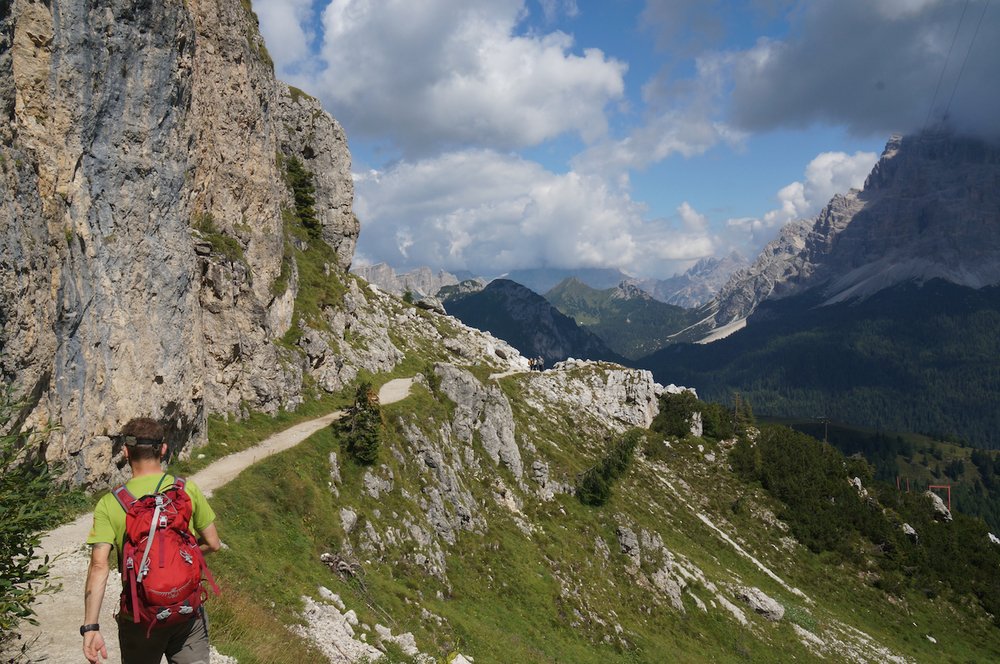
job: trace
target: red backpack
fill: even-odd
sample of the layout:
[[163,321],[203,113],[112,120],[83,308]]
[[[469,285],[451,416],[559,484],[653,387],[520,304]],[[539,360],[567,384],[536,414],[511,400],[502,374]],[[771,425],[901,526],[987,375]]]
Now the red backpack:
[[219,592],[196,539],[188,529],[193,507],[190,498],[184,490],[185,480],[177,477],[172,484],[161,491],[160,484],[166,478],[165,474],[152,494],[136,499],[123,484],[114,490],[113,494],[126,512],[126,524],[121,567],[123,586],[120,609],[132,615],[134,622],[148,625],[147,635],[157,626],[176,624],[192,618],[208,595],[202,586],[203,571],[215,594]]

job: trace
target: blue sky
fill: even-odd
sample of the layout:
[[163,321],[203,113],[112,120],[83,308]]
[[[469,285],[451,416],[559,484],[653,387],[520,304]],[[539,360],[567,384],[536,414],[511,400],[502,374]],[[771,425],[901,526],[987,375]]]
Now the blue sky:
[[790,220],[815,214],[834,194],[862,184],[891,132],[909,133],[944,117],[956,132],[999,135],[1000,6],[989,8],[986,0],[746,0],[408,0],[254,0],[262,31],[281,78],[316,96],[345,127],[354,160],[356,211],[363,225],[356,262],[386,262],[402,270],[422,265],[492,276],[512,269],[535,267],[615,267],[637,276],[666,277],[702,258],[738,250],[750,258]]

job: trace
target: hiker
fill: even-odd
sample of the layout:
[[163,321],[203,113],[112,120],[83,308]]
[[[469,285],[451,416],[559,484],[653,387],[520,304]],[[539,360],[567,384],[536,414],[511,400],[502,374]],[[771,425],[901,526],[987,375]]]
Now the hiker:
[[536,362],[534,358],[529,358],[529,371],[534,371],[535,369],[535,362]]
[[[124,452],[132,473],[132,480],[101,498],[94,511],[94,523],[86,542],[92,546],[85,590],[85,615],[81,631],[85,658],[93,664],[109,656],[98,622],[110,568],[112,548],[116,553],[118,569],[123,575],[123,592],[121,604],[115,617],[118,627],[122,664],[159,664],[164,654],[170,664],[209,664],[209,648],[206,617],[202,601],[201,575],[204,570],[215,589],[214,582],[203,563],[203,554],[220,550],[221,542],[214,524],[215,514],[202,493],[194,483],[164,473],[161,467],[168,450],[162,424],[148,418],[138,418],[127,423],[121,433],[125,440]],[[136,569],[142,570],[137,577],[140,585],[146,572],[143,566],[132,561],[160,558],[162,569],[165,549],[170,549],[167,560],[185,560],[194,572],[177,563],[183,573],[196,576],[185,588],[197,588],[180,605],[176,599],[173,615],[165,607],[144,605],[152,592],[150,583],[136,592]],[[147,505],[160,525],[152,539],[156,540],[158,556],[149,554],[152,546],[141,542],[145,552],[137,550],[132,530],[126,530],[126,504],[135,530],[140,531],[138,524]],[[189,530],[180,525],[190,509]],[[123,570],[123,555],[129,559]]]

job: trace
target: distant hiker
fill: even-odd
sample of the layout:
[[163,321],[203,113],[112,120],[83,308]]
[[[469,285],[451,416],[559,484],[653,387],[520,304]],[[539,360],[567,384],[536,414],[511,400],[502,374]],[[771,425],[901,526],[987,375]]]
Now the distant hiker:
[[529,371],[534,371],[535,369],[535,359],[533,358],[529,358]]
[[159,664],[164,654],[170,664],[207,664],[209,660],[207,621],[201,602],[205,594],[201,584],[203,570],[213,585],[202,555],[219,550],[221,544],[214,521],[216,515],[195,483],[164,473],[161,466],[167,451],[162,424],[146,417],[129,421],[121,431],[125,439],[125,453],[133,478],[100,499],[95,509],[93,526],[87,539],[92,548],[85,589],[85,617],[81,629],[85,659],[94,664],[109,656],[98,622],[109,572],[112,548],[116,553],[118,569],[123,575],[123,591],[117,618],[122,664]]
[[535,367],[537,371],[544,371],[544,357],[540,356],[536,358]]

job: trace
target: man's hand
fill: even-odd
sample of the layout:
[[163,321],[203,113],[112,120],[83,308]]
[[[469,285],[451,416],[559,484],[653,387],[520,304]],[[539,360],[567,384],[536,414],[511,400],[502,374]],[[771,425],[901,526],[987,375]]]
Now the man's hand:
[[[105,592],[106,584],[110,569],[110,556],[113,545],[106,543],[93,544],[91,551],[91,557],[85,587],[85,609],[83,625],[99,623],[100,611]],[[99,630],[84,633],[83,650],[85,656],[91,664],[97,664],[99,654],[106,660],[108,656],[104,639]]]
[[84,634],[83,649],[84,655],[90,664],[99,664],[99,656],[105,660],[109,659],[104,639],[100,631],[91,631]]

